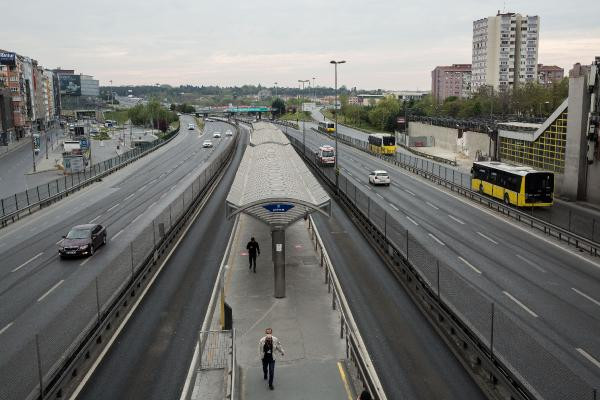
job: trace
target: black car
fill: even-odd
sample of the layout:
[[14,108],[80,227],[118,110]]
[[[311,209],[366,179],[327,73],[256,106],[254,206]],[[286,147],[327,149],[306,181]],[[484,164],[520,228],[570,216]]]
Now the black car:
[[58,244],[58,250],[61,257],[88,255],[93,255],[95,250],[99,248],[101,245],[106,244],[107,238],[106,228],[98,224],[86,224],[73,227],[69,232]]

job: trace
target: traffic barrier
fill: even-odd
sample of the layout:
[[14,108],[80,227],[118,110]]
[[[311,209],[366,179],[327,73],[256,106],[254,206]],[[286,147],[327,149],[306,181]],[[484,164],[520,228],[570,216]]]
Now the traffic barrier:
[[169,133],[166,138],[160,139],[153,142],[136,147],[120,155],[93,165],[81,172],[69,175],[35,187],[0,200],[0,228],[25,216],[30,214],[36,209],[40,209],[67,196],[71,193],[91,184],[106,176],[143,157],[166,144],[179,133],[179,127]]
[[151,222],[138,231],[134,238],[110,262],[110,267],[91,279],[84,289],[74,294],[62,311],[21,348],[9,348],[0,340],[0,353],[7,359],[0,367],[0,399],[41,399],[65,397],[76,385],[97,356],[115,333],[116,327],[130,310],[135,302],[149,285],[158,271],[155,267],[158,261],[171,247],[172,243],[195,214],[196,209],[207,197],[218,182],[218,178],[234,155],[240,135],[235,135],[221,154],[199,171],[187,188],[155,217]]
[[[343,173],[337,174],[333,169],[320,167],[310,158],[304,157],[306,161],[335,192],[339,187],[339,198],[342,204],[352,215],[365,236],[376,248],[391,270],[445,341],[480,384],[488,395],[497,398],[507,398],[506,393],[514,399],[545,399],[549,400],[580,399],[595,400],[595,389],[555,355],[565,353],[559,345],[545,341],[533,330],[487,294],[464,278],[450,265],[432,255],[422,243],[409,233],[407,222],[396,218],[364,192],[361,186]],[[301,141],[287,135],[301,157],[305,151]],[[404,211],[400,205],[399,212]]]

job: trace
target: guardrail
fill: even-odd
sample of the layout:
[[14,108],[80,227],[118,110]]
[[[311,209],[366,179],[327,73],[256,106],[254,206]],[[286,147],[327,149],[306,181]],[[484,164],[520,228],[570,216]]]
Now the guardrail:
[[[304,158],[333,190],[338,179],[339,197],[344,207],[351,212],[364,234],[379,252],[397,278],[411,295],[416,303],[469,371],[482,385],[488,395],[497,398],[506,398],[506,392],[514,399],[578,400],[595,399],[596,390],[554,355],[562,353],[562,349],[554,343],[541,343],[538,334],[501,306],[488,294],[472,284],[457,272],[456,268],[433,256],[409,231],[396,217],[366,194],[360,185],[344,174],[337,175],[333,169],[316,165],[311,158]],[[304,153],[302,141],[287,135],[301,157]]]
[[[535,216],[533,208],[530,213],[518,209],[510,205],[505,204],[485,195],[473,190],[469,187],[471,180],[470,174],[465,174],[452,168],[448,168],[431,161],[401,153],[397,153],[393,156],[387,156],[370,152],[365,141],[338,133],[339,141],[377,157],[385,161],[408,170],[449,189],[461,195],[526,225],[587,252],[597,257],[600,252],[600,243],[593,240],[595,232],[600,234],[600,229],[596,229],[596,221],[592,219],[590,229],[591,237],[586,237],[571,230],[557,225]],[[569,229],[571,225],[571,217],[569,213]]]
[[110,262],[110,266],[92,279],[82,290],[75,294],[65,308],[27,343],[18,349],[6,348],[0,341],[0,353],[6,355],[6,361],[0,367],[0,399],[43,399],[64,397],[79,381],[94,360],[115,333],[115,329],[127,314],[133,312],[132,303],[139,302],[160,269],[154,268],[160,258],[169,250],[172,243],[194,215],[199,204],[206,199],[235,152],[239,138],[237,134],[234,140],[229,141],[225,150],[193,178],[190,185],[155,218],[139,232],[125,248]]
[[400,144],[397,144],[401,147],[407,151],[408,151],[420,157],[429,159],[438,162],[451,165],[453,166],[457,166],[457,164],[456,160],[447,159],[442,157],[440,157],[426,153],[418,151],[413,148]]
[[324,267],[325,283],[328,287],[328,292],[332,293],[332,308],[336,311],[336,305],[339,304],[340,320],[340,338],[344,339],[344,331],[346,335],[346,357],[356,367],[363,387],[370,392],[375,400],[387,400],[386,396],[373,364],[369,356],[368,351],[357,326],[338,279],[334,268],[312,217],[309,218],[309,231],[311,239],[314,240],[317,257],[320,252],[320,266]]
[[153,142],[136,147],[120,155],[93,165],[81,172],[69,175],[35,187],[0,200],[0,228],[12,222],[32,213],[33,209],[40,208],[59,200],[73,192],[78,190],[104,177],[150,153],[168,143],[179,131],[179,127],[169,133],[167,137]]

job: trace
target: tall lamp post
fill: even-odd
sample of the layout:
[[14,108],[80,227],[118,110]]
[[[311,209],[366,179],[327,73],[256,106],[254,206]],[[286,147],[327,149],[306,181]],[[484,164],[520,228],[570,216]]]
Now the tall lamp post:
[[[303,130],[302,128],[303,136],[303,153],[306,154],[305,135],[305,122],[304,117],[301,113],[303,125],[302,123]],[[302,84],[302,94],[304,93],[305,83],[309,83],[311,81],[307,79],[308,80],[298,80],[298,82]],[[300,104],[302,114],[304,112],[303,107],[304,101],[303,103],[303,99]]]
[[313,77],[312,78],[312,82],[313,96],[313,100],[316,104],[316,96],[315,79],[317,78]]
[[336,187],[336,193],[340,194],[339,193],[339,170],[338,161],[339,157],[338,148],[338,127],[337,118],[338,114],[337,105],[338,101],[337,100],[337,68],[338,64],[342,64],[346,62],[345,60],[337,61],[333,60],[329,63],[334,64],[335,78],[335,99],[334,103],[335,117],[335,127],[334,125],[335,132],[335,162],[334,167],[335,165]]
[[277,88],[278,82],[274,82],[275,92],[275,98],[277,98]]

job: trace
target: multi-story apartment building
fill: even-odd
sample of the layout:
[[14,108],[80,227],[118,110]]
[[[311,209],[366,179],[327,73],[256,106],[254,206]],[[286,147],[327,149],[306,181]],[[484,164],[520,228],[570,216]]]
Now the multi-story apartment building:
[[549,66],[541,64],[538,64],[537,68],[538,74],[538,80],[540,84],[545,85],[550,85],[555,82],[560,82],[564,77],[564,69],[560,67],[556,66]]
[[499,13],[495,16],[487,17],[473,22],[472,65],[472,90],[477,91],[483,86],[487,86],[497,90],[505,90],[510,89],[517,85],[537,81],[537,71],[540,16],[526,16],[516,13]]
[[431,93],[434,100],[439,103],[444,101],[447,97],[454,96],[463,98],[469,96],[471,92],[471,64],[454,64],[450,66],[437,66],[432,72],[432,88]]

